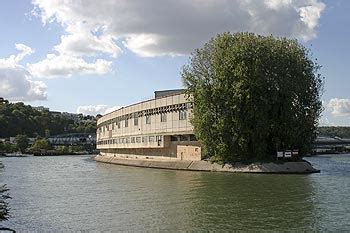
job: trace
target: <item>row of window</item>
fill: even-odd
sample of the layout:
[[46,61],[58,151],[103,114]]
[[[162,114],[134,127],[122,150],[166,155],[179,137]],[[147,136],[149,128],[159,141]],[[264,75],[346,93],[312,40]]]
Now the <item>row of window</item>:
[[102,140],[97,142],[97,145],[104,145],[115,144],[134,143],[145,143],[149,142],[150,143],[157,142],[159,146],[160,144],[163,140],[163,136],[162,135],[158,135],[156,136],[152,136],[134,137],[125,137],[116,139],[112,139]]
[[188,109],[192,109],[193,107],[193,103],[189,102],[187,103],[177,104],[164,106],[151,109],[147,109],[140,111],[127,114],[119,116],[116,117],[105,121],[99,124],[99,126],[104,126],[121,121],[122,121],[126,119],[131,119],[137,117],[141,117],[151,115],[158,115],[164,113],[176,112],[181,111],[185,111]]
[[[110,125],[103,126],[98,129],[100,133],[103,132],[105,132],[105,128],[107,130],[114,130],[116,126],[119,130],[121,127],[121,121],[119,121],[119,122],[111,124],[111,128]],[[186,120],[187,118],[187,111],[185,110],[180,110],[179,113],[179,120]],[[167,114],[165,113],[161,113],[160,116],[160,121],[162,122],[166,122],[167,120]],[[145,123],[147,124],[151,124],[151,115],[146,115],[145,118]],[[134,126],[138,126],[138,122],[139,122],[138,118],[140,117],[136,116],[134,118]],[[125,118],[124,123],[125,121],[124,126],[127,127],[128,127],[129,123],[129,120]]]

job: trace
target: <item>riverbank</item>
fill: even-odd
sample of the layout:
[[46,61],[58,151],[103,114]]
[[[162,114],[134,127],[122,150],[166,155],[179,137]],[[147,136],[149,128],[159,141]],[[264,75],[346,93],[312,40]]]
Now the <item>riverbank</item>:
[[265,173],[288,174],[307,174],[320,172],[320,170],[314,168],[309,162],[305,161],[294,162],[274,163],[258,163],[245,164],[239,163],[222,165],[203,160],[199,161],[171,160],[163,159],[130,158],[103,155],[98,155],[92,158],[98,162],[108,163],[113,164],[119,165],[163,169],[180,170],[197,171],[220,172],[249,173]]

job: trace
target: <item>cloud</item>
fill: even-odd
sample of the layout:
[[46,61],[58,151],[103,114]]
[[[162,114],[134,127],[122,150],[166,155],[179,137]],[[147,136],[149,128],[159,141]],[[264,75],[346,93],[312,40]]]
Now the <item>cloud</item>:
[[38,81],[34,81],[30,80],[30,75],[24,68],[18,67],[10,67],[8,68],[0,67],[0,96],[12,101],[24,101],[43,100],[47,100],[47,87],[44,82]]
[[96,61],[89,63],[83,59],[79,57],[70,56],[66,55],[62,55],[48,54],[46,59],[42,60],[37,63],[27,65],[30,72],[34,77],[50,78],[66,76],[70,76],[74,74],[100,74],[98,75],[105,74],[111,72],[111,68],[112,62],[101,59],[97,59]]
[[334,98],[329,101],[327,106],[329,110],[330,110],[332,115],[336,117],[341,116],[350,116],[350,99],[342,99]]
[[35,81],[31,80],[32,76],[26,69],[26,68],[18,64],[24,57],[33,53],[34,51],[29,47],[23,44],[15,44],[16,48],[20,52],[16,55],[11,55],[7,58],[0,58],[0,96],[6,99],[13,101],[24,101],[43,100],[47,99],[47,88],[46,84],[40,81]]
[[34,54],[34,50],[27,46],[23,44],[15,44],[16,49],[20,52],[16,55],[11,55],[7,58],[0,58],[0,67],[14,67],[18,66],[18,62],[20,62],[24,57],[32,54],[33,52]]
[[119,109],[121,108],[120,106],[116,106],[108,107],[109,106],[102,104],[98,104],[100,105],[93,105],[79,106],[77,109],[77,113],[81,113],[85,115],[94,115],[101,114],[103,115]]
[[55,46],[55,50],[62,54],[74,56],[84,56],[82,55],[95,56],[101,54],[109,54],[114,58],[118,56],[122,51],[114,42],[114,38],[110,35],[103,34],[99,36],[97,34],[101,31],[103,31],[103,28],[99,28],[94,33],[87,30],[81,24],[77,23],[77,25],[74,25],[74,29],[71,27],[66,30],[74,32],[68,35],[63,35],[61,38],[61,42],[59,45]]
[[33,0],[35,14],[41,17],[43,23],[59,22],[65,29],[68,35],[62,36],[61,42],[54,48],[62,54],[72,54],[81,56],[85,55],[90,56],[102,53],[115,57],[122,51],[117,45],[118,42],[126,48],[141,56],[181,55],[188,54],[218,33],[226,32],[249,31],[264,34],[271,34],[278,36],[294,37],[307,41],[316,37],[316,31],[320,17],[326,5],[319,0],[209,0],[205,1],[197,0],[151,0],[147,1],[129,0],[116,1],[112,0],[105,0],[97,3],[93,0],[77,1],[57,1]]

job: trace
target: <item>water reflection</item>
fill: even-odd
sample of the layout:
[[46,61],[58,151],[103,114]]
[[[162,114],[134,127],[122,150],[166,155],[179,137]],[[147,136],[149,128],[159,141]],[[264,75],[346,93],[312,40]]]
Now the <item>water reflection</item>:
[[226,230],[231,229],[241,230],[256,229],[272,230],[281,229],[300,229],[310,230],[317,226],[317,216],[314,215],[314,206],[312,200],[313,190],[308,176],[262,175],[216,174],[201,173],[199,182],[203,184],[196,189],[196,207],[194,210],[194,220],[197,228]]
[[7,183],[12,195],[10,202],[12,218],[3,224],[19,231],[36,231],[40,230],[63,231],[75,231],[79,230],[94,231],[173,231],[256,230],[308,230],[324,231],[345,230],[349,228],[350,206],[347,195],[350,191],[348,176],[337,173],[343,169],[343,173],[348,174],[349,163],[327,158],[310,158],[323,171],[319,174],[305,175],[259,175],[174,171],[128,167],[93,162],[87,157],[71,157],[67,156],[47,158],[2,158],[7,170],[0,177],[0,182]]

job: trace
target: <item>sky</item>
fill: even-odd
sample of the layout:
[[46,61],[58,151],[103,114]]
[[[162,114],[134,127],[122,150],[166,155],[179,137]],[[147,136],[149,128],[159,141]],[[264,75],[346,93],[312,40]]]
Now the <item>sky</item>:
[[248,31],[265,35],[283,36],[298,39],[301,43],[312,51],[312,55],[322,67],[320,72],[325,78],[324,92],[322,98],[324,109],[320,124],[325,125],[350,126],[350,61],[349,57],[350,51],[350,1],[346,0],[154,0],[106,0],[102,1],[90,0],[32,0],[2,0],[0,10],[0,96],[13,102],[22,101],[33,106],[45,106],[55,111],[73,112],[94,115],[99,113],[104,114],[120,107],[151,98],[155,90],[182,88],[181,68],[188,63],[191,52],[200,47],[212,37],[219,33]]

